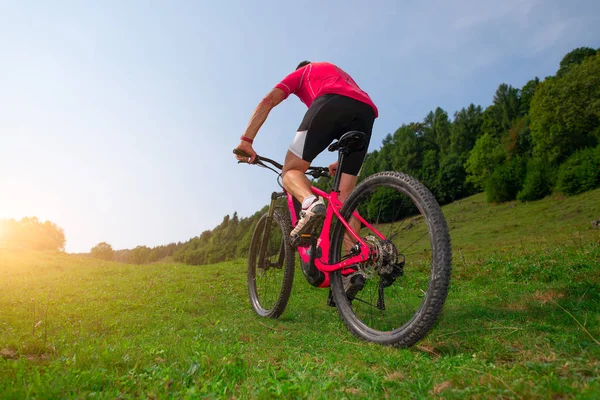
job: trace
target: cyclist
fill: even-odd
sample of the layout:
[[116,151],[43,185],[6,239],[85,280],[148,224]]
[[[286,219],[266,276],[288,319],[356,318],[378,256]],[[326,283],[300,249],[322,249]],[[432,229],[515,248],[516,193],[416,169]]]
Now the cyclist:
[[[251,155],[250,162],[257,156],[252,144],[260,128],[273,108],[294,92],[309,108],[300,125],[287,153],[282,173],[284,186],[302,205],[301,217],[291,234],[293,238],[308,231],[321,222],[325,212],[325,207],[322,201],[314,196],[310,189],[311,185],[305,173],[313,160],[319,154],[332,142],[348,131],[354,130],[365,132],[369,141],[374,121],[378,114],[377,109],[367,93],[362,90],[348,74],[334,64],[323,62],[302,61],[297,67],[295,71],[287,76],[268,93],[258,105],[255,110],[237,148]],[[344,200],[356,185],[357,177],[367,152],[367,148],[348,156],[344,163],[340,184],[340,202]],[[338,166],[336,162],[330,165],[330,173],[334,175]],[[244,157],[237,156],[241,161]]]
[[[303,61],[297,66],[296,70],[287,76],[264,97],[255,109],[237,147],[251,156],[249,160],[237,155],[238,160],[253,162],[257,155],[252,146],[254,139],[272,109],[293,93],[308,107],[307,111],[287,152],[282,172],[284,188],[302,204],[300,218],[291,233],[292,242],[302,233],[310,232],[322,222],[327,208],[322,199],[317,199],[310,189],[311,185],[305,174],[310,164],[330,143],[339,138],[346,132],[354,130],[364,132],[367,137],[367,145],[364,150],[350,154],[345,158],[339,188],[339,199],[343,202],[356,185],[358,175],[366,154],[374,121],[378,114],[378,110],[367,93],[361,89],[347,73],[332,63]],[[337,168],[337,161],[329,166],[330,174],[335,175]]]

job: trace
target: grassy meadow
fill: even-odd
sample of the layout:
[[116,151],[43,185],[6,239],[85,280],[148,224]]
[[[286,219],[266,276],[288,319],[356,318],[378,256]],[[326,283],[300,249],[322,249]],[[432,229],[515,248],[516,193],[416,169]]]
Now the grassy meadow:
[[326,305],[328,291],[309,287],[298,269],[289,305],[279,321],[262,319],[253,314],[247,298],[245,260],[201,267],[170,263],[133,266],[56,253],[41,253],[0,249],[0,399],[47,398],[378,398],[502,398],[513,399],[600,398],[600,230],[593,230],[591,222],[600,218],[600,189],[573,197],[552,196],[538,202],[489,205],[482,193],[444,207],[453,242],[453,275],[449,297],[439,322],[422,342],[410,349],[389,348],[358,341],[343,327],[336,310]]

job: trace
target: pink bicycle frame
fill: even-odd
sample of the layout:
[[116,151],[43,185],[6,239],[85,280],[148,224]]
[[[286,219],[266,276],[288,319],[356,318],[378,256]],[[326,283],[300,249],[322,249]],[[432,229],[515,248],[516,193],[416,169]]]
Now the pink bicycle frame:
[[[322,231],[317,242],[322,251],[322,257],[314,259],[314,263],[317,269],[325,273],[325,280],[321,283],[320,288],[329,287],[330,283],[329,273],[335,271],[342,270],[347,267],[368,260],[370,253],[370,248],[360,236],[352,229],[347,221],[341,216],[340,211],[342,204],[338,197],[339,193],[334,191],[329,194],[315,187],[311,187],[312,192],[316,195],[322,197],[328,201],[327,209]],[[334,214],[344,226],[349,234],[361,245],[361,249],[360,254],[351,257],[343,261],[333,264],[329,264],[330,238],[329,240],[332,219]],[[386,237],[359,215],[356,210],[352,215],[356,218],[378,237],[384,241]],[[287,200],[288,206],[291,216],[293,227],[296,223],[297,219],[292,195],[287,192]],[[303,246],[299,246],[298,252],[303,262],[310,263],[310,256],[307,254],[309,247]]]

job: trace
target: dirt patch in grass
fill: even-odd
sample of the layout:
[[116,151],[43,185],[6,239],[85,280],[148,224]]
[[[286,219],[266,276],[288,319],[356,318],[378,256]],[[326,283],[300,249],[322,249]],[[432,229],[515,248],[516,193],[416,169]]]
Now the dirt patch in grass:
[[394,382],[403,381],[405,378],[405,376],[403,372],[401,371],[394,371],[385,375],[384,379],[387,381]]
[[343,391],[348,394],[355,396],[356,396],[362,393],[362,390],[358,388],[345,388]]
[[48,354],[30,354],[24,356],[28,361],[36,363],[42,363],[50,360],[51,356]]
[[9,347],[0,350],[0,358],[15,360],[20,358],[24,358],[31,362],[37,363],[41,363],[50,360],[51,356],[52,355],[44,353],[40,354],[21,354],[16,350]]
[[415,346],[414,349],[427,354],[433,357],[440,357],[440,354],[435,351],[435,347],[432,346],[425,343],[421,343],[421,344]]
[[443,382],[436,384],[429,394],[433,395],[431,396],[440,394],[443,391],[451,387],[451,382],[449,381],[443,381]]
[[254,342],[254,338],[252,336],[245,334],[240,336],[240,340],[245,343],[250,343]]
[[0,357],[4,358],[5,359],[14,359],[18,358],[18,352],[14,349],[7,347],[1,350],[0,351]]
[[551,302],[557,299],[566,297],[564,293],[556,290],[551,290],[543,292],[538,290],[534,293],[533,298],[537,301],[543,303],[541,304],[546,304]]
[[520,300],[516,301],[507,303],[504,309],[511,311],[524,311],[528,309],[527,304],[524,300]]

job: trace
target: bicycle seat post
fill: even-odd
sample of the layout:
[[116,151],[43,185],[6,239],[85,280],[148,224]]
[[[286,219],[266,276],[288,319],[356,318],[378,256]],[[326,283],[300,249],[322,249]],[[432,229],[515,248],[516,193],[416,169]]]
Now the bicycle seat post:
[[357,131],[350,131],[343,134],[339,140],[328,147],[328,151],[338,151],[338,166],[332,187],[332,191],[339,192],[339,187],[343,162],[346,155],[356,151],[363,150],[367,144],[366,136],[363,132]]
[[338,165],[337,169],[332,186],[332,191],[340,193],[339,192],[339,186],[341,178],[341,173],[342,167],[346,152],[342,149],[338,152]]

